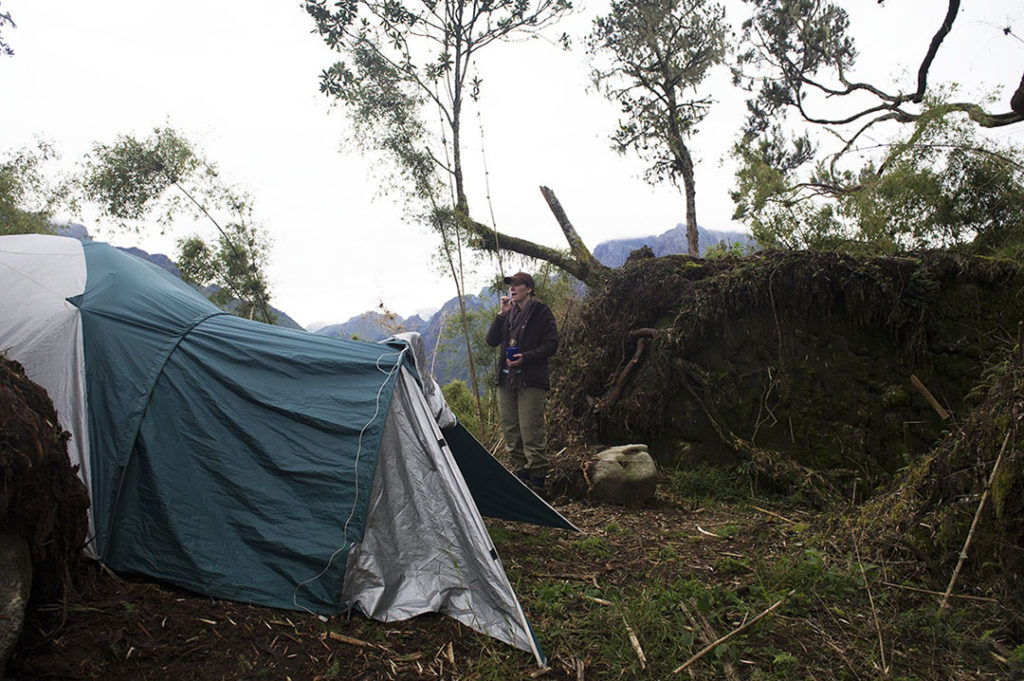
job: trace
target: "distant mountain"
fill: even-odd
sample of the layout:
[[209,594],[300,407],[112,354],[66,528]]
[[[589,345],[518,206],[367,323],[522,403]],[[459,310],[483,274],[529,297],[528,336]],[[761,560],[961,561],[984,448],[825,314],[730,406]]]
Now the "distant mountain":
[[[659,235],[643,237],[610,240],[597,245],[593,251],[593,256],[608,267],[619,267],[624,263],[631,252],[645,245],[649,246],[656,256],[686,254],[688,249],[685,224],[678,223],[675,227]],[[723,242],[728,243],[738,243],[754,247],[755,243],[749,233],[709,230],[698,226],[698,251],[703,255],[710,246]]]
[[320,335],[348,339],[352,338],[374,342],[382,340],[400,332],[418,332],[422,334],[428,322],[417,316],[406,318],[396,315],[387,315],[374,311],[369,311],[341,323],[324,325],[310,332]]
[[[136,247],[118,247],[119,249],[148,261],[168,271],[176,277],[181,278],[180,271],[172,260],[164,254],[151,254]],[[86,227],[76,223],[69,223],[64,225],[57,225],[56,230],[57,235],[75,238],[81,241],[93,241]],[[298,329],[303,328],[297,322],[281,310],[271,306],[271,312],[276,318],[276,324],[283,327]],[[206,287],[199,289],[206,297],[217,291],[220,287]]]
[[[426,321],[421,317],[386,316],[374,310],[354,317],[342,323],[321,325],[308,328],[311,332],[332,337],[353,338],[369,341],[380,341],[400,331],[414,331],[421,334],[434,377],[442,386],[457,378],[469,383],[468,366],[464,341],[447,330],[448,337],[442,336],[442,326],[458,318],[459,313],[458,298],[451,298]],[[687,253],[686,227],[681,223],[660,235],[607,241],[599,244],[593,250],[594,256],[607,266],[617,267],[622,265],[631,252],[647,244],[657,256]],[[698,243],[701,254],[711,246],[720,242],[739,243],[753,247],[754,242],[748,233],[710,230],[699,228]],[[486,289],[479,294],[466,297],[467,311],[484,310],[487,293]],[[485,382],[490,374],[493,358],[489,356],[478,362],[478,379]],[[440,347],[435,356],[435,348]]]
[[[419,332],[424,341],[426,356],[432,365],[434,376],[442,385],[456,379],[469,381],[465,345],[461,343],[452,343],[450,338],[445,339],[443,326],[459,316],[458,297],[448,300],[428,321],[417,315],[406,318],[395,315],[385,315],[375,311],[366,312],[341,323],[322,326],[312,331],[318,335],[348,339],[353,338],[366,341],[376,342],[401,332]],[[470,295],[466,297],[467,311],[476,311],[484,308],[483,290],[480,295]],[[441,338],[441,349],[434,355]]]
[[121,250],[141,258],[159,266],[179,278],[181,277],[180,271],[172,260],[164,254],[152,254],[135,247],[117,247]]

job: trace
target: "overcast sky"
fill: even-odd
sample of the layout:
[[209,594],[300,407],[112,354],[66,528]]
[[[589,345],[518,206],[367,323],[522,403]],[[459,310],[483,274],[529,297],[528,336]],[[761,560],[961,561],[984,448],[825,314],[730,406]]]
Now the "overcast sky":
[[[318,74],[336,58],[311,31],[312,23],[297,0],[95,0],[0,0],[0,12],[9,12],[18,27],[2,29],[16,56],[0,59],[0,152],[31,145],[37,136],[53,142],[69,164],[88,151],[93,141],[111,142],[119,132],[144,136],[155,126],[171,125],[195,141],[226,179],[254,195],[256,216],[274,238],[270,269],[274,304],[304,325],[341,321],[382,304],[403,316],[437,307],[456,293],[433,259],[437,241],[422,227],[405,219],[398,198],[381,194],[381,162],[342,144],[347,128],[346,116],[318,92]],[[587,66],[581,49],[566,54],[551,41],[536,40],[489,47],[479,65],[484,81],[482,112],[469,106],[465,114],[467,176],[472,214],[489,222],[492,210],[498,229],[562,249],[565,242],[537,187],[551,187],[589,247],[611,238],[658,234],[685,220],[680,191],[668,186],[652,188],[642,181],[642,164],[610,151],[607,137],[616,124],[616,108],[588,90]],[[931,71],[931,83],[958,80],[972,92],[1002,86],[1005,94],[992,109],[1002,112],[1024,69],[1024,44],[1000,31],[1005,25],[1024,35],[1024,4],[1018,0],[975,0],[963,3],[962,15]],[[862,55],[861,77],[884,82],[915,72],[946,5],[938,0],[891,0],[882,8],[873,0],[854,0],[853,26]],[[731,222],[733,169],[725,158],[743,116],[742,98],[720,78],[711,93],[718,102],[691,145],[695,155],[699,223],[709,229],[744,229]],[[191,230],[183,226],[164,234],[123,235],[89,221],[86,225],[96,238],[172,255],[174,240]],[[590,1],[580,15],[556,28],[570,33],[579,47],[591,21],[608,3]],[[476,291],[499,266],[509,274],[519,263],[484,259],[468,289]],[[1024,143],[1024,124],[994,133]],[[729,0],[728,9],[742,9],[741,2]]]

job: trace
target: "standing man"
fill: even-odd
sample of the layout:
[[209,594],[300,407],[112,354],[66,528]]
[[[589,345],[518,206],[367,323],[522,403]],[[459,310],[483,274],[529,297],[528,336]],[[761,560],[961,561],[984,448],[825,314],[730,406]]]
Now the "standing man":
[[533,277],[529,274],[521,271],[503,280],[510,285],[509,295],[500,297],[500,308],[487,333],[486,342],[491,347],[502,346],[497,369],[497,389],[499,410],[506,449],[517,477],[536,491],[542,492],[550,465],[547,455],[547,440],[545,422],[546,397],[549,385],[548,358],[554,355],[558,346],[556,321],[549,307],[535,298]]

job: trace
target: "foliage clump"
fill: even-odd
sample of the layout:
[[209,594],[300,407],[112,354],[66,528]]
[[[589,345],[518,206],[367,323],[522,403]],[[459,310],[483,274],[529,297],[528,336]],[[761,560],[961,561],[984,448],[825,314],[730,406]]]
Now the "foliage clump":
[[[919,561],[931,578],[942,583],[948,581],[970,536],[963,568],[976,586],[1024,609],[1024,427],[1024,351],[1019,334],[1016,340],[1006,340],[986,364],[980,383],[967,397],[968,410],[962,424],[955,427],[930,452],[901,473],[886,492],[875,497],[860,509],[859,517],[866,534],[883,546]],[[971,529],[980,507],[977,524]]]

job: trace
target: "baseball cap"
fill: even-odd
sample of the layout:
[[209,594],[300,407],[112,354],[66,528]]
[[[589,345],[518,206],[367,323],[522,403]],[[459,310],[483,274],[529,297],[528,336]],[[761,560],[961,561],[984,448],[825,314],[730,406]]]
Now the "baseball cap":
[[530,274],[523,272],[517,272],[519,273],[504,277],[504,283],[509,284],[525,285],[531,289],[535,288],[534,280]]

